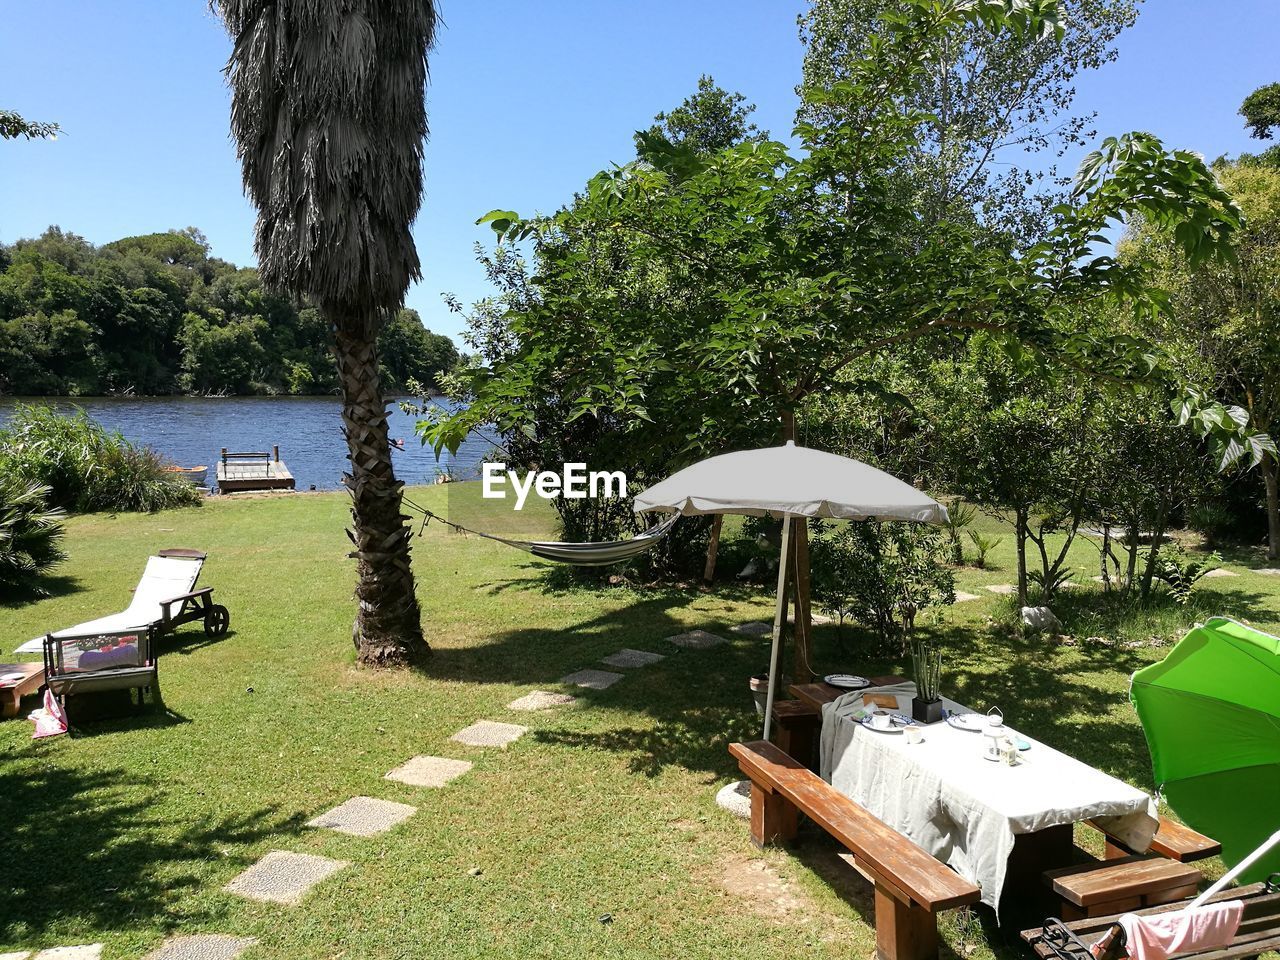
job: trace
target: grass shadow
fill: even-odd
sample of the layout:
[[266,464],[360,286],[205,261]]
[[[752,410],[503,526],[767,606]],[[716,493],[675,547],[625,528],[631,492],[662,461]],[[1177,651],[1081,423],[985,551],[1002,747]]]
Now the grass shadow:
[[64,597],[85,590],[80,578],[72,574],[53,574],[40,577],[40,586],[43,592],[36,596],[17,597],[0,594],[0,609],[19,610],[43,601]]
[[[300,817],[281,818],[271,808],[203,822],[175,822],[158,809],[164,799],[164,789],[119,768],[75,769],[50,766],[34,771],[28,766],[21,772],[0,770],[0,818],[7,855],[0,856],[0,886],[7,890],[0,916],[0,939],[14,943],[40,941],[49,931],[76,925],[102,930],[126,930],[161,914],[183,893],[209,884],[208,863],[224,859],[228,847],[253,843],[281,833],[301,830]],[[201,918],[187,916],[183,922],[197,925]]]

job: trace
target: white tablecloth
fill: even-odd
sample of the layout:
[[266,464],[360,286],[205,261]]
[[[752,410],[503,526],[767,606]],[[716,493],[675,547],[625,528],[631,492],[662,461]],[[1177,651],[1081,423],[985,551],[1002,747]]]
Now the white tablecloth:
[[[1135,850],[1146,851],[1158,827],[1157,805],[1146,793],[1019,733],[1032,747],[1020,753],[1020,764],[1012,766],[983,759],[987,737],[942,723],[925,726],[923,743],[909,745],[902,734],[870,731],[849,717],[863,709],[862,696],[870,691],[857,691],[824,706],[821,748],[821,774],[829,783],[981,888],[983,903],[997,907],[1015,836],[1088,819],[1101,819]],[[908,715],[915,684],[905,683],[874,691],[898,696],[899,712]],[[952,711],[970,712],[959,704],[945,701]]]

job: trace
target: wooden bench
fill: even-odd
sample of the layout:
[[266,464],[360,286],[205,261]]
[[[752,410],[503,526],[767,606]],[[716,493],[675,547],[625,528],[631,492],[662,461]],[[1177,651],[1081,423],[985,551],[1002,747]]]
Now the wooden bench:
[[1195,896],[1202,876],[1195,867],[1156,855],[1132,855],[1123,858],[1099,861],[1047,871],[1043,874],[1044,880],[1061,900],[1060,916],[1065,920],[1075,920],[1120,913],[1174,902]]
[[861,872],[873,882],[877,955],[882,960],[931,960],[938,956],[937,912],[979,902],[980,889],[825,782],[775,745],[764,741],[730,744],[730,751],[751,783],[751,835],[760,846],[794,839],[801,812],[848,849]]
[[[1157,832],[1148,851],[1172,860],[1183,862],[1191,862],[1217,855],[1222,849],[1220,843],[1193,830],[1189,827],[1161,816]],[[1106,836],[1106,860],[1125,858],[1135,853],[1119,838],[1109,833],[1105,827],[1095,821],[1090,820],[1085,823]]]
[[[1209,902],[1240,899],[1244,902],[1243,920],[1235,938],[1227,947],[1198,954],[1181,954],[1180,957],[1198,960],[1230,960],[1255,956],[1280,949],[1280,890],[1261,883],[1225,890],[1211,898]],[[1066,927],[1087,944],[1091,945],[1109,930],[1118,919],[1118,914],[1069,922]],[[1058,960],[1059,954],[1046,939],[1046,928],[1038,927],[1022,931],[1021,936],[1041,960]],[[1189,901],[1133,911],[1142,914],[1157,914],[1185,907]]]

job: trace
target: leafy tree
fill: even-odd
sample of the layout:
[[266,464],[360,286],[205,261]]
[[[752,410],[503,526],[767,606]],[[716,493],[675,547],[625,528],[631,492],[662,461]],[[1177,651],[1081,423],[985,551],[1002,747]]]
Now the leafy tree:
[[27,120],[15,112],[8,110],[0,110],[0,139],[15,139],[22,137],[28,140],[35,139],[54,139],[61,130],[58,124],[53,123]]
[[416,0],[362,0],[341,4],[320,0],[284,5],[264,0],[215,0],[235,45],[227,73],[232,92],[232,130],[239,147],[246,189],[259,211],[255,246],[265,284],[311,300],[331,324],[352,471],[345,481],[352,496],[358,611],[353,633],[360,663],[398,666],[427,652],[410,560],[411,531],[402,518],[402,484],[393,473],[377,352],[378,331],[402,304],[408,284],[421,273],[410,229],[421,202],[423,145],[427,130],[424,93],[428,53],[436,33],[435,3]]
[[717,85],[711,76],[703,75],[699,78],[697,91],[669,112],[661,112],[654,116],[656,123],[647,130],[636,134],[637,149],[642,151],[646,141],[665,141],[698,153],[713,153],[742,143],[767,141],[769,132],[760,130],[748,119],[757,107],[746,102],[746,97],[740,93],[727,91]]
[[1280,274],[1280,168],[1249,160],[1220,164],[1216,174],[1247,216],[1237,238],[1232,262],[1204,263],[1190,270],[1154,227],[1137,222],[1121,246],[1122,257],[1151,260],[1170,293],[1170,309],[1155,320],[1153,333],[1160,338],[1171,360],[1191,381],[1207,384],[1206,392],[1178,403],[1181,419],[1197,422],[1210,433],[1217,465],[1225,469],[1242,460],[1257,463],[1266,491],[1269,557],[1280,560],[1280,461],[1268,436],[1234,437],[1221,431],[1247,422],[1269,435],[1280,419],[1280,299],[1275,280]]
[[441,376],[456,367],[459,357],[456,348],[448,337],[432,333],[422,323],[418,311],[401,308],[380,332],[378,343],[382,382],[385,389],[392,391],[401,389],[411,381],[437,388]]
[[1239,112],[1244,118],[1252,136],[1259,139],[1269,140],[1273,138],[1275,130],[1280,127],[1280,81],[1261,87],[1248,96],[1243,102]]
[[[1058,40],[1045,36],[1030,40],[1014,31],[992,31],[977,17],[956,30],[919,38],[915,53],[921,66],[918,82],[897,94],[915,114],[914,142],[898,161],[903,175],[902,188],[914,195],[922,216],[933,219],[974,216],[997,230],[1024,235],[1043,231],[1053,205],[1065,196],[1064,184],[1051,164],[1045,172],[1032,172],[1023,159],[1026,154],[1046,153],[1057,156],[1088,141],[1096,114],[1074,112],[1075,76],[1116,59],[1115,38],[1137,18],[1137,0],[1060,0],[1057,22],[1062,24]],[[886,25],[912,15],[912,4],[901,0],[811,0],[810,9],[799,18],[800,36],[806,48],[802,89],[826,88],[857,75],[860,63],[882,49]],[[843,104],[809,100],[801,108],[802,119],[825,126],[834,122]]]

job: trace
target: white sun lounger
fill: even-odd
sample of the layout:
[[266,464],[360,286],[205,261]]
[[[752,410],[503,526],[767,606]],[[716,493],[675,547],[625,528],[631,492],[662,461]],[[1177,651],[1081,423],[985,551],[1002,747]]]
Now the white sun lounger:
[[[149,559],[129,606],[126,610],[68,627],[51,634],[54,638],[100,633],[107,634],[153,627],[158,635],[170,631],[182,624],[202,619],[207,634],[215,636],[225,633],[229,625],[229,614],[225,607],[212,602],[212,588],[194,589],[206,556],[200,551],[184,549],[166,549]],[[41,653],[46,639],[43,635],[18,646],[16,653]]]

